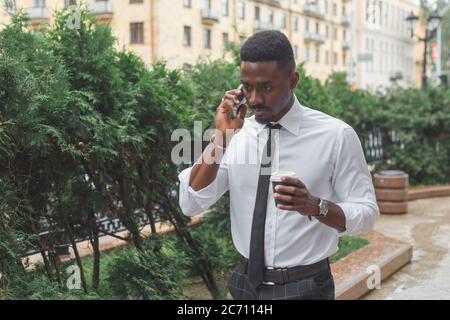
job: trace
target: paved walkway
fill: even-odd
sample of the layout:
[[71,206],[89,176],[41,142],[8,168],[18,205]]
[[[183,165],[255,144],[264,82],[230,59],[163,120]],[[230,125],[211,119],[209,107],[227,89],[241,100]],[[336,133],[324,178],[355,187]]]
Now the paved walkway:
[[407,299],[441,299],[450,300],[450,197],[418,200],[409,202],[409,211],[408,215],[396,216],[382,215],[376,224],[375,230],[387,235],[412,244],[414,249],[412,262],[383,282],[380,289],[373,291],[363,298],[371,300],[376,299],[400,300]]

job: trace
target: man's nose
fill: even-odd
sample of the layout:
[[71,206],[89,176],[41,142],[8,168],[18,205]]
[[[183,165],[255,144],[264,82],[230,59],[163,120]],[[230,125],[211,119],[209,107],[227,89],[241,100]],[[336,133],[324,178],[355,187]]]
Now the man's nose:
[[262,95],[258,94],[257,89],[256,91],[255,89],[251,91],[248,96],[249,102],[249,104],[253,106],[262,104],[263,101],[261,96]]

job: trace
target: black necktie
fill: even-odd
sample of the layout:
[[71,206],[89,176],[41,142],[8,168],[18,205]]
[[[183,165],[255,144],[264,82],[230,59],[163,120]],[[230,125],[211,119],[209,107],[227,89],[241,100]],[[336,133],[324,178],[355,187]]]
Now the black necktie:
[[250,283],[255,289],[263,282],[264,262],[265,221],[266,219],[268,194],[270,182],[270,173],[272,162],[272,130],[277,130],[281,128],[281,124],[268,124],[269,131],[267,143],[264,148],[260,170],[260,172],[257,189],[257,193],[254,210],[251,233],[250,250],[248,265],[248,275]]

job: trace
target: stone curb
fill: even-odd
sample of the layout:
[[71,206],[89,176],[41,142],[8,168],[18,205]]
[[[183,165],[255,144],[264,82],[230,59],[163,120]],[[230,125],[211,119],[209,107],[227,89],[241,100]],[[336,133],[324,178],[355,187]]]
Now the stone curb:
[[353,300],[358,299],[375,288],[375,279],[379,279],[380,283],[385,279],[410,262],[412,258],[412,254],[413,250],[411,245],[402,241],[382,235],[374,230],[364,235],[360,236],[370,241],[368,245],[352,253],[346,257],[338,261],[331,266],[335,282],[337,300]]
[[410,188],[408,192],[408,200],[410,201],[429,198],[450,196],[450,185],[444,185],[446,186],[426,187],[420,187]]

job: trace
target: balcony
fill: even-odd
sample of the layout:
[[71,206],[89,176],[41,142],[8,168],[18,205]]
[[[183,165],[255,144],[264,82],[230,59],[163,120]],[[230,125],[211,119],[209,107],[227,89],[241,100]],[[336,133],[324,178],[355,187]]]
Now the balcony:
[[319,3],[306,3],[304,6],[304,14],[310,16],[318,18],[322,18],[326,15],[325,14],[321,9],[318,4]]
[[260,20],[255,20],[254,23],[254,27],[255,31],[269,30],[273,30],[274,28],[274,24],[270,22],[264,22]]
[[281,0],[255,0],[255,2],[257,2],[270,5],[278,7],[282,6],[281,5]]
[[29,19],[31,20],[32,24],[34,24],[45,23],[49,21],[49,12],[47,8],[45,7],[34,7],[32,8],[28,8],[26,12]]
[[203,23],[207,24],[211,24],[215,23],[219,21],[219,14],[217,11],[210,8],[204,8],[203,10],[202,8],[201,14]]
[[342,48],[345,50],[349,50],[351,48],[351,44],[350,41],[346,40],[342,43]]
[[88,7],[89,13],[90,13],[97,16],[99,20],[109,20],[111,19],[113,14],[113,10],[112,1],[108,0],[106,1],[100,1],[89,3]]
[[389,77],[389,78],[391,81],[395,81],[402,80],[404,77],[403,72],[399,71],[394,71],[396,72],[390,72]]
[[315,33],[310,32],[306,32],[304,38],[305,42],[313,42],[319,44],[321,44],[325,43],[325,37],[322,35]]
[[341,21],[341,25],[345,27],[349,27],[351,25],[352,21],[351,17],[347,15],[343,15]]

